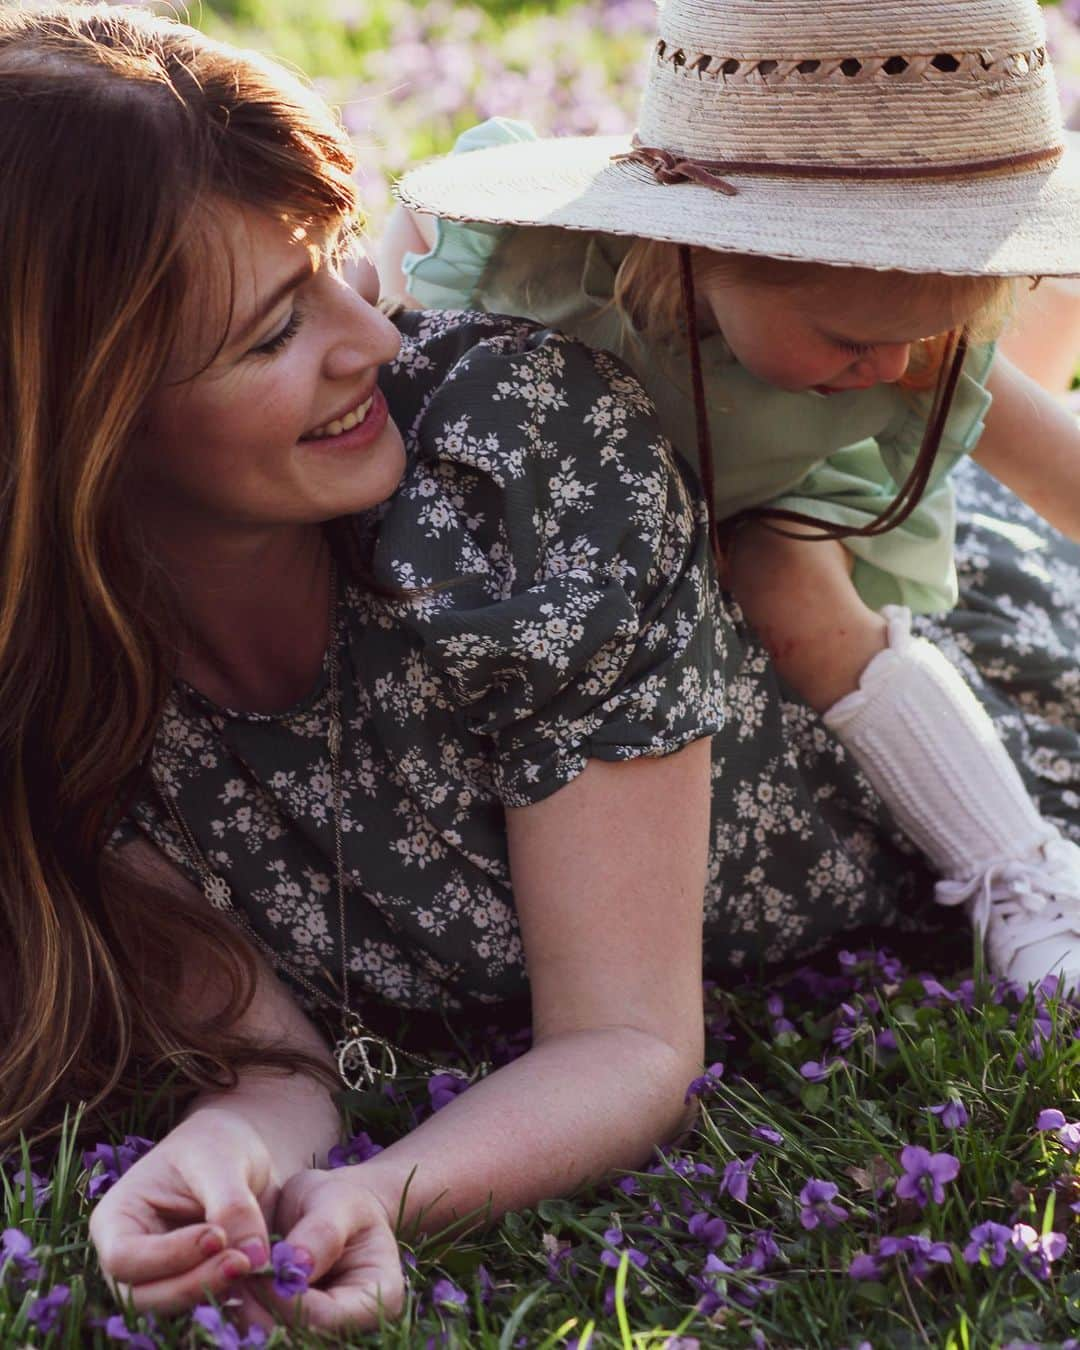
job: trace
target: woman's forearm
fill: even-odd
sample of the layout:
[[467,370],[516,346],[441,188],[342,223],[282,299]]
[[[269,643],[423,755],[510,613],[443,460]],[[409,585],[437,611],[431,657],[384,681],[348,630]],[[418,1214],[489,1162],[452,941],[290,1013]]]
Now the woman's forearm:
[[684,1101],[687,1084],[700,1069],[700,1053],[677,1049],[648,1034],[625,1026],[571,1032],[548,1040],[469,1089],[403,1139],[351,1172],[357,1184],[375,1192],[392,1216],[401,1212],[406,1233],[415,1226],[431,1232],[476,1211],[494,1215],[568,1192],[611,1171],[641,1165],[656,1145],[670,1140],[685,1128],[692,1116]]

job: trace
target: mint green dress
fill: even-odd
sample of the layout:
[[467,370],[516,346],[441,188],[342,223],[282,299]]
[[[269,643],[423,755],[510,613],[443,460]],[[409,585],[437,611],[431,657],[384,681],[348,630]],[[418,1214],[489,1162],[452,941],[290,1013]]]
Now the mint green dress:
[[[771,504],[846,526],[866,525],[888,505],[911,470],[922,440],[932,396],[887,385],[825,397],[811,392],[789,393],[756,379],[733,359],[721,335],[702,340],[701,349],[713,450],[717,515],[721,520],[749,507]],[[429,253],[405,255],[409,293],[425,308],[474,309],[525,316],[565,332],[591,346],[612,351],[630,365],[655,403],[665,433],[684,457],[696,466],[697,440],[689,367],[685,354],[647,345],[613,303],[615,275],[632,241],[624,237],[556,229],[469,224],[439,220],[435,245]],[[991,397],[984,385],[993,357],[993,345],[973,348],[965,365],[930,484],[921,502],[904,523],[885,535],[845,540],[855,559],[853,582],[870,608],[903,603],[917,613],[943,612],[955,606],[958,592],[954,560],[955,506],[950,470],[977,445]],[[493,118],[459,137],[455,154],[536,136],[528,124]]]

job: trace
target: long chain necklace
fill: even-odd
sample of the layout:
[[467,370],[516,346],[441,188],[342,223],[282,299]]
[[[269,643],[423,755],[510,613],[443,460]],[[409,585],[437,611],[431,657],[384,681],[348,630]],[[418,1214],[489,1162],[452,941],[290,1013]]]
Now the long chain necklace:
[[[331,768],[331,787],[341,964],[341,1003],[337,1006],[306,974],[267,943],[233,902],[231,886],[224,876],[214,872],[178,806],[175,796],[151,768],[152,782],[181,839],[189,861],[200,878],[203,892],[211,907],[228,915],[275,967],[295,979],[319,1005],[340,1012],[342,1035],[333,1049],[339,1074],[345,1087],[353,1091],[376,1086],[382,1078],[396,1079],[399,1055],[431,1070],[468,1080],[469,1075],[456,1068],[438,1064],[385,1039],[366,1026],[350,1003],[345,912],[345,875],[342,838],[343,784],[341,757],[343,730],[341,710],[337,567],[333,558],[330,565],[330,624],[329,697],[327,745]],[[378,1048],[380,1065],[373,1064],[373,1049]]]

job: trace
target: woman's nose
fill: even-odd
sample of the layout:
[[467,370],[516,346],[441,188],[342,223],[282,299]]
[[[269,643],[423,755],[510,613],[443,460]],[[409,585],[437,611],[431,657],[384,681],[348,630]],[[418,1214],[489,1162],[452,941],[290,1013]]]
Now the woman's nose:
[[342,282],[340,295],[341,309],[338,317],[339,329],[337,336],[328,349],[324,361],[324,372],[328,379],[347,378],[374,365],[383,365],[397,356],[401,346],[400,333],[393,323],[376,307],[360,296],[346,284]]

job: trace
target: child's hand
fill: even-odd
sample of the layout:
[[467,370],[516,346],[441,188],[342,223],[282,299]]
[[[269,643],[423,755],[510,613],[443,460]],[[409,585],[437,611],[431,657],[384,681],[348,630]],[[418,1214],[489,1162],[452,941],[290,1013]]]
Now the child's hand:
[[390,1321],[399,1315],[404,1301],[404,1282],[394,1224],[384,1204],[374,1191],[361,1184],[354,1168],[329,1171],[308,1170],[297,1173],[283,1187],[275,1215],[275,1228],[284,1233],[286,1241],[312,1260],[311,1282],[321,1285],[289,1301],[274,1301],[278,1316],[321,1330],[352,1328],[358,1330],[379,1326],[380,1316]]
[[168,1312],[187,1309],[211,1296],[222,1300],[232,1283],[267,1261],[269,1249],[266,1211],[271,1210],[279,1192],[269,1153],[260,1135],[247,1121],[224,1110],[203,1110],[184,1121],[122,1177],[98,1204],[90,1220],[90,1231],[103,1273],[137,1308]]

